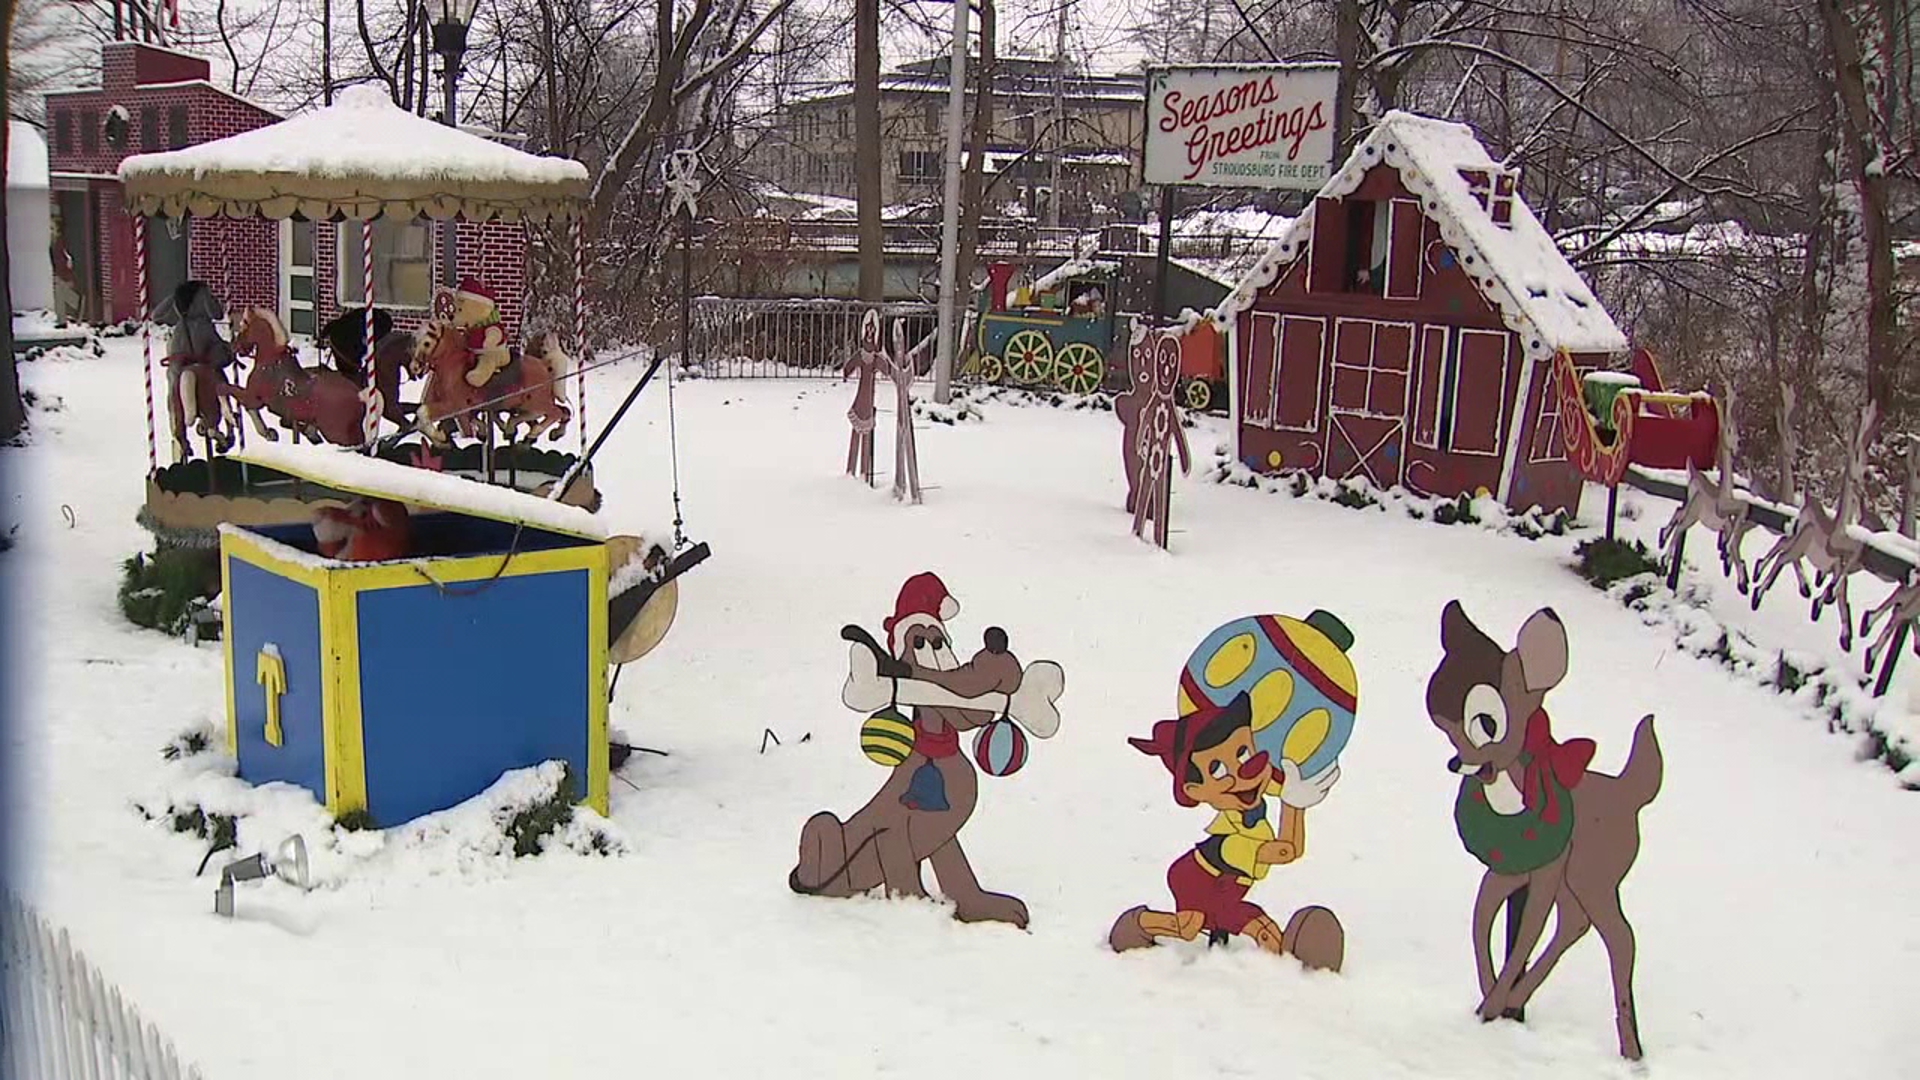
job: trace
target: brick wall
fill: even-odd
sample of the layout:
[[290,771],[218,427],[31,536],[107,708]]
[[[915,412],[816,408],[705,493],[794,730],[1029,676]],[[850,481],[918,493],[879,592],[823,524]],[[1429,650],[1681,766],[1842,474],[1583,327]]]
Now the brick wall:
[[[279,120],[273,113],[202,83],[150,86],[151,81],[203,77],[205,61],[135,43],[123,42],[104,45],[101,89],[49,94],[47,98],[48,121],[56,139],[49,150],[52,171],[112,176],[127,155],[171,149],[176,141],[173,121],[176,109],[183,110],[186,126],[184,145],[196,145],[261,127]],[[232,232],[217,218],[189,223],[189,262],[195,275],[225,266],[229,277],[246,283],[250,303],[265,282],[264,304],[277,303],[278,252],[275,233]],[[117,181],[92,181],[101,196],[100,262],[110,319],[136,318],[139,307],[133,261],[133,227],[123,210]],[[131,123],[124,146],[109,146],[102,130],[105,118],[116,104],[126,109]],[[67,146],[59,142],[63,127],[69,133]],[[218,288],[218,276],[205,278]]]
[[[517,340],[522,329],[527,265],[527,234],[522,224],[493,221],[482,223],[460,222],[457,227],[457,257],[461,276],[476,276],[498,296],[501,316],[510,340]],[[359,307],[359,297],[339,298],[337,229],[325,227],[317,230],[315,250],[316,304],[320,326],[338,316],[344,307]],[[375,306],[392,311],[397,329],[413,331],[425,322],[429,311],[392,309],[376,295]],[[437,285],[442,279],[440,267],[444,265],[440,223],[431,223],[434,268],[433,280]],[[348,223],[348,228],[358,228],[358,223]]]
[[192,276],[207,283],[230,311],[255,306],[277,311],[279,302],[278,222],[264,219],[211,218],[193,220],[189,244],[189,263]]

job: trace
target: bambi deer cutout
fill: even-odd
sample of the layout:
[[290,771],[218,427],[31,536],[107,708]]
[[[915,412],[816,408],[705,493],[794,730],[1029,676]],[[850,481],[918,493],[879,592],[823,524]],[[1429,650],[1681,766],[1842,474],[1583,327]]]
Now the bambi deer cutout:
[[[1552,609],[1540,608],[1521,626],[1514,649],[1506,650],[1473,623],[1457,600],[1446,606],[1441,619],[1442,657],[1427,686],[1426,703],[1430,719],[1456,751],[1447,767],[1462,778],[1453,813],[1462,845],[1486,868],[1473,908],[1472,931],[1483,1021],[1506,1018],[1524,1021],[1525,1006],[1566,952],[1592,928],[1598,931],[1608,953],[1620,1054],[1634,1061],[1643,1057],[1632,988],[1637,944],[1619,892],[1641,849],[1640,814],[1662,789],[1664,765],[1651,714],[1638,721],[1624,769],[1616,776],[1589,770],[1597,746],[1589,739],[1555,740],[1543,698],[1566,677],[1569,660],[1567,631]],[[1496,975],[1491,939],[1494,914],[1508,903],[1508,952]],[[1554,936],[1537,961],[1531,958],[1551,914],[1558,911]],[[1520,897],[1517,928],[1512,900]]]
[[862,478],[871,488],[874,484],[875,379],[884,360],[880,317],[877,310],[869,308],[862,317],[859,343],[843,364],[842,379],[857,375],[856,394],[847,414],[851,427],[846,470],[847,475]]
[[[1854,629],[1849,588],[1849,576],[1861,566],[1866,543],[1852,535],[1849,527],[1858,515],[1859,498],[1867,463],[1867,451],[1878,429],[1878,407],[1870,402],[1863,414],[1862,422],[1848,448],[1840,501],[1831,516],[1810,490],[1802,495],[1801,508],[1787,532],[1756,565],[1757,582],[1750,596],[1751,606],[1757,610],[1764,595],[1788,566],[1792,567],[1802,596],[1812,599],[1811,618],[1817,621],[1824,606],[1835,604],[1841,616],[1840,643],[1843,650],[1852,649]],[[1805,565],[1811,565],[1815,573],[1810,582]]]
[[1694,524],[1702,524],[1715,533],[1723,572],[1735,578],[1737,589],[1746,594],[1750,585],[1750,571],[1740,549],[1746,533],[1753,527],[1750,502],[1738,495],[1732,468],[1740,447],[1737,429],[1731,418],[1735,413],[1735,398],[1729,389],[1720,416],[1715,478],[1710,481],[1690,459],[1687,464],[1688,495],[1658,535],[1659,546],[1666,551],[1670,567],[1680,560],[1684,535]]

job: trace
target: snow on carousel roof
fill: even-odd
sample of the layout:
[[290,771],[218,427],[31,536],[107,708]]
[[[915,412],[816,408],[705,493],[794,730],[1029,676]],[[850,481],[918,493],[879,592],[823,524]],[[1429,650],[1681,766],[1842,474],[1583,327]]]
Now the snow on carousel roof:
[[387,498],[414,506],[496,520],[586,539],[603,540],[608,534],[600,517],[582,508],[502,486],[386,460],[334,446],[267,443],[251,445],[230,455],[233,459],[274,469],[338,490],[375,498]]
[[[1383,163],[1395,169],[1405,187],[1420,199],[1424,212],[1438,224],[1443,238],[1458,254],[1464,271],[1521,341],[1529,359],[1542,360],[1561,348],[1574,353],[1625,353],[1628,340],[1516,191],[1508,226],[1497,224],[1472,191],[1461,171],[1503,173],[1467,126],[1395,110],[1384,115],[1319,193],[1318,198],[1342,199],[1357,189],[1370,168]],[[1221,304],[1207,314],[1223,326],[1251,305],[1259,290],[1272,284],[1283,269],[1307,248],[1314,214],[1310,206],[1270,248]]]
[[570,219],[578,213],[589,188],[586,166],[569,159],[531,154],[415,115],[394,105],[383,88],[371,84],[347,88],[332,105],[234,136],[178,150],[127,157],[118,170],[131,210],[148,216],[210,216],[330,219],[380,216],[520,220]]

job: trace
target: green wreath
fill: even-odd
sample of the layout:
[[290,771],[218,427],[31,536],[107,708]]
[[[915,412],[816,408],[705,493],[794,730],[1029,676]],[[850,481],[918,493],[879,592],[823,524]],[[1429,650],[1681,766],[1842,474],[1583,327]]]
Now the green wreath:
[[[1514,875],[1529,873],[1558,859],[1570,843],[1574,820],[1573,794],[1548,772],[1545,777],[1552,795],[1539,806],[1514,815],[1504,815],[1495,811],[1485,798],[1485,784],[1473,775],[1462,778],[1454,809],[1457,831],[1467,851],[1491,870],[1501,874]],[[1557,819],[1550,823],[1543,820],[1542,809],[1548,804],[1557,805]]]

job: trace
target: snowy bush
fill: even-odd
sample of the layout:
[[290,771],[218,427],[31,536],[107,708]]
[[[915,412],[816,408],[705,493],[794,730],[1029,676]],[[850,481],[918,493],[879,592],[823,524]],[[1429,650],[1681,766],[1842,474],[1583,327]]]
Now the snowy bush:
[[1337,480],[1294,471],[1271,476],[1257,473],[1233,457],[1231,448],[1223,444],[1215,447],[1212,457],[1198,470],[1202,480],[1301,498],[1310,497],[1358,510],[1397,511],[1418,520],[1429,520],[1441,525],[1476,524],[1495,532],[1527,539],[1566,535],[1575,524],[1563,510],[1547,514],[1536,507],[1515,515],[1492,497],[1469,498],[1466,494],[1453,499],[1418,495],[1399,487],[1381,489],[1362,477]]
[[1862,741],[1862,757],[1880,761],[1897,774],[1904,786],[1920,791],[1920,766],[1914,759],[1920,751],[1920,723],[1898,703],[1875,697],[1861,678],[1802,654],[1765,648],[1741,632],[1724,626],[1707,611],[1705,596],[1690,585],[1677,595],[1667,589],[1657,572],[1621,578],[1605,588],[1606,594],[1640,615],[1644,624],[1668,630],[1680,651],[1718,663],[1738,678],[1788,697],[1824,722],[1829,731],[1857,735]]

